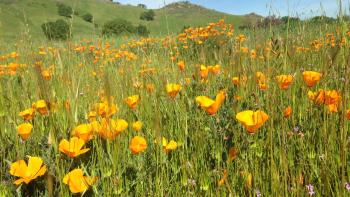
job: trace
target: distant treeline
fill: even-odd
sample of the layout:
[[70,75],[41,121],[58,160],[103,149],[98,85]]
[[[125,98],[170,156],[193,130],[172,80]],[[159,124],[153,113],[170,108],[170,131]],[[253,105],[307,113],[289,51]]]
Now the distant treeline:
[[[298,24],[303,22],[316,23],[320,22],[327,23],[335,23],[338,19],[339,18],[335,18],[326,16],[316,16],[309,19],[307,19],[303,20],[298,17],[288,17],[290,16],[279,17],[272,15],[274,16],[263,17],[260,21],[254,22],[248,22],[240,26],[239,25],[239,29],[243,29],[262,28],[266,28],[272,26],[282,25],[287,24],[293,25]],[[350,16],[345,16],[344,15],[343,20],[350,21]]]

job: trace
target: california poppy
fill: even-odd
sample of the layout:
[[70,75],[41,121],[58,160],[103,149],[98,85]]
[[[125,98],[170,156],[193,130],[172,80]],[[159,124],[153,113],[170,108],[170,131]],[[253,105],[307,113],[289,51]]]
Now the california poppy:
[[129,97],[128,97],[124,100],[127,105],[132,109],[135,109],[140,101],[140,96],[138,95],[134,95]]
[[207,78],[209,73],[209,69],[204,65],[200,65],[200,76],[202,79],[206,79]]
[[177,64],[179,69],[182,71],[186,70],[185,69],[185,62],[183,61],[179,61]]
[[49,114],[48,113],[47,103],[43,100],[39,100],[33,104],[32,107],[37,110],[40,114],[45,115]]
[[216,65],[214,66],[208,66],[208,68],[209,72],[215,75],[220,73],[220,70],[221,66],[220,65]]
[[93,137],[93,129],[91,125],[92,124],[81,124],[74,128],[73,132],[72,130],[72,135],[84,140],[87,141],[91,140]]
[[236,116],[236,118],[239,122],[243,124],[243,125],[248,131],[248,133],[253,134],[255,133],[257,129],[258,129],[268,120],[269,116],[264,112],[260,110],[255,111],[247,110],[245,111],[239,112]]
[[312,86],[316,85],[317,82],[321,80],[322,74],[318,72],[312,71],[305,71],[302,73],[304,81],[308,87],[312,87]]
[[238,151],[235,147],[231,147],[229,150],[229,160],[231,161],[235,160],[238,154]]
[[15,162],[11,164],[10,170],[10,174],[17,177],[21,177],[18,179],[13,183],[17,185],[18,185],[24,182],[25,183],[27,184],[38,177],[44,175],[47,169],[45,165],[43,164],[43,160],[39,157],[33,157],[29,156],[28,164],[28,166],[24,160],[20,160]]
[[76,137],[72,137],[69,141],[63,138],[59,144],[59,151],[63,153],[72,158],[73,158],[85,153],[91,149],[87,148],[82,149],[82,147],[85,145],[85,141],[81,139]]
[[24,139],[24,141],[28,139],[31,133],[33,128],[32,124],[28,123],[23,123],[21,124],[17,127],[17,131],[20,136],[23,141]]
[[247,188],[251,188],[252,186],[253,177],[252,174],[246,171],[241,171],[240,174],[243,179],[244,179],[245,185]]
[[133,130],[138,131],[140,131],[142,127],[142,122],[141,121],[137,121],[133,123],[132,126]]
[[346,116],[349,121],[350,119],[350,110],[349,108],[346,112]]
[[285,110],[284,108],[283,115],[285,118],[291,117],[289,116],[292,114],[292,110],[293,111],[291,106],[288,106]]
[[235,85],[239,85],[240,82],[239,77],[233,77],[232,79],[232,83]]
[[69,188],[72,193],[81,193],[85,192],[88,188],[96,182],[97,178],[93,177],[89,177],[83,176],[83,171],[80,169],[75,169],[73,170],[64,176],[63,181],[63,183],[69,186]]
[[138,154],[146,150],[147,148],[147,143],[145,139],[143,137],[139,136],[136,136],[132,138],[131,142],[129,147],[132,153],[134,154]]
[[20,116],[26,121],[29,121],[33,119],[35,111],[33,108],[28,108],[30,109],[27,109],[23,111],[20,112],[19,115]]
[[284,90],[288,89],[288,88],[291,84],[293,82],[294,78],[292,75],[280,75],[276,77],[276,80],[280,88]]
[[117,113],[119,109],[118,108],[116,104],[108,102],[109,101],[103,101],[103,102],[95,104],[95,111],[102,117],[103,117],[107,118],[112,116],[116,113]]
[[178,93],[182,88],[180,84],[176,84],[170,83],[172,84],[167,84],[166,87],[166,91],[169,96],[174,99],[177,95]]
[[224,95],[227,94],[223,91],[220,91],[217,95],[215,101],[205,96],[198,96],[196,97],[196,101],[202,108],[203,109],[210,115],[212,115],[216,114],[221,105],[224,101],[226,96]]
[[169,141],[169,143],[167,139],[163,137],[162,140],[162,145],[165,152],[168,153],[172,151],[177,149],[177,145],[178,146],[176,141],[172,140]]

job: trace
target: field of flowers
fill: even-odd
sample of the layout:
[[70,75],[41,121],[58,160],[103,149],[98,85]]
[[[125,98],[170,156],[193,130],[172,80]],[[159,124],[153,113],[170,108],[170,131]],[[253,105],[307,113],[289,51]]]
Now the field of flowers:
[[346,25],[340,22],[335,26],[320,25],[319,31],[308,31],[302,28],[294,32],[287,30],[281,33],[252,31],[243,34],[221,20],[204,27],[188,28],[178,35],[161,38],[125,38],[117,40],[96,39],[37,45],[24,41],[2,47],[0,58],[0,196],[178,196],[350,196],[349,142],[348,134],[350,123],[350,47],[350,35]]

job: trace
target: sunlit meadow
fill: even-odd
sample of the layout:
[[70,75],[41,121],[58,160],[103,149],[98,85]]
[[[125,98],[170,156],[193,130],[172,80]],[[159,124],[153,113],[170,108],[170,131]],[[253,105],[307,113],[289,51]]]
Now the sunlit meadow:
[[346,22],[340,20],[335,24],[295,24],[284,29],[272,28],[242,31],[220,19],[203,27],[191,27],[176,35],[153,38],[124,37],[116,39],[88,39],[60,42],[34,43],[25,38],[14,43],[2,43],[0,61],[0,181],[0,196],[180,196],[350,196],[349,145],[348,133],[350,122],[349,80],[350,72],[350,35]]

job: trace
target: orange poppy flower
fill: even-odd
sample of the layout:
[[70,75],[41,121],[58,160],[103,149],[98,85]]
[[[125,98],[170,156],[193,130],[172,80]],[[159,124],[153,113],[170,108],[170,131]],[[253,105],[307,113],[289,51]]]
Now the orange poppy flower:
[[72,130],[72,135],[84,140],[84,141],[88,141],[92,139],[93,137],[93,129],[91,125],[92,124],[81,124],[74,128],[73,132]]
[[213,66],[208,66],[208,68],[209,72],[215,75],[219,74],[220,72],[221,65],[220,67],[220,65],[217,65]]
[[235,160],[238,154],[238,151],[235,147],[231,147],[229,150],[229,160],[231,161]]
[[23,123],[21,124],[17,127],[17,131],[20,136],[23,141],[24,139],[24,141],[28,139],[31,133],[33,128],[32,124],[28,123]]
[[102,117],[107,118],[112,116],[116,113],[117,113],[119,109],[118,108],[116,105],[117,104],[107,102],[106,100],[105,102],[103,102],[95,104],[95,111]]
[[147,148],[147,143],[145,139],[143,137],[139,136],[136,136],[132,138],[131,142],[129,147],[132,153],[134,154],[138,154],[146,150]]
[[288,89],[292,82],[293,82],[294,78],[292,75],[280,75],[276,77],[276,81],[277,81],[280,88],[284,90]]
[[232,83],[235,85],[239,85],[240,82],[239,77],[233,77],[232,79]]
[[88,116],[89,123],[90,122],[91,122],[95,121],[97,116],[97,112],[95,111],[90,111],[87,116]]
[[241,171],[240,174],[242,178],[243,178],[245,182],[245,186],[248,188],[251,188],[252,186],[253,177],[252,174],[246,171]]
[[96,121],[93,122],[93,126],[95,131],[103,138],[105,139],[114,140],[116,136],[117,136],[126,129],[128,128],[128,124],[125,120],[121,119],[113,120],[114,119],[107,120],[109,119],[102,119],[101,124]]
[[27,184],[38,177],[44,175],[46,171],[47,170],[45,165],[43,164],[43,160],[39,157],[33,157],[29,156],[28,164],[28,166],[24,160],[20,160],[15,162],[11,164],[10,169],[10,174],[17,177],[21,177],[14,182],[14,184],[18,185],[24,182],[25,183]]
[[162,140],[162,145],[165,152],[168,153],[172,151],[177,149],[177,145],[178,146],[176,141],[172,140],[168,142],[168,140],[167,139],[163,137]]
[[174,99],[182,88],[180,84],[176,84],[170,83],[172,84],[167,84],[166,87],[167,94],[172,98]]
[[177,64],[179,69],[182,71],[186,70],[185,69],[185,62],[183,61],[179,61]]
[[133,123],[132,126],[135,131],[140,131],[142,128],[142,122],[141,121],[137,121]]
[[33,104],[32,107],[37,110],[40,114],[45,115],[49,114],[48,113],[48,110],[46,102],[43,100],[39,100]]
[[85,141],[81,139],[76,137],[72,137],[69,141],[65,139],[62,139],[59,144],[59,151],[63,153],[72,158],[73,158],[85,153],[91,149],[89,148],[82,149],[82,148],[85,144]]
[[256,76],[255,74],[257,84],[265,84],[267,80],[266,76],[261,72],[256,72]]
[[284,108],[283,114],[285,118],[291,117],[289,116],[292,114],[292,110],[293,111],[291,106],[288,106],[285,110]]
[[324,104],[325,105],[328,107],[329,112],[338,112],[338,107],[341,101],[341,96],[339,92],[335,90],[326,91],[321,89],[319,91],[315,92],[309,91],[308,94],[309,99],[313,101],[315,104],[320,105]]
[[265,83],[259,83],[258,85],[260,90],[267,90],[268,89],[268,85]]
[[223,175],[223,177],[218,181],[218,185],[220,186],[224,185],[227,179],[228,175],[228,172],[225,168]]
[[350,119],[350,110],[349,108],[346,112],[346,116],[349,121]]
[[68,185],[71,192],[74,193],[83,193],[92,185],[96,182],[97,178],[95,177],[89,177],[83,176],[83,171],[80,169],[75,169],[73,170],[64,176],[63,181],[64,184]]
[[239,112],[236,116],[236,118],[239,122],[243,124],[243,125],[248,131],[248,133],[253,134],[254,134],[257,129],[258,129],[268,120],[269,116],[264,112],[260,110],[255,111],[247,110],[245,111]]
[[139,103],[140,101],[140,96],[138,95],[135,95],[128,97],[124,100],[127,105],[132,109],[135,109]]
[[33,119],[35,111],[33,108],[28,108],[30,109],[27,109],[23,111],[20,112],[19,115],[20,116],[26,121],[29,121]]
[[200,76],[202,79],[206,79],[207,78],[209,73],[209,69],[204,65],[201,65],[200,68]]
[[202,108],[203,109],[210,115],[212,115],[216,114],[221,105],[224,101],[226,96],[224,91],[220,91],[217,95],[215,101],[205,96],[200,96],[196,97],[196,101]]
[[304,81],[308,87],[312,87],[312,86],[316,85],[317,82],[321,80],[322,74],[318,72],[312,71],[305,71],[302,73]]

